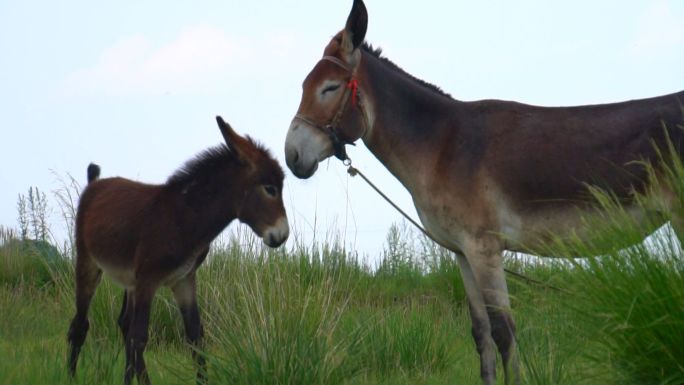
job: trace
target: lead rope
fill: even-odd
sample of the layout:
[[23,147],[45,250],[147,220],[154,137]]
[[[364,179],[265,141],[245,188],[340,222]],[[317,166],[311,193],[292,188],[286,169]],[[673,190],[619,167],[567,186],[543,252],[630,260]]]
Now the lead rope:
[[[418,222],[413,219],[388,197],[358,169],[352,166],[351,159],[348,158],[342,162],[343,164],[348,167],[347,171],[349,175],[353,177],[357,175],[359,176],[374,190],[387,202],[408,220],[412,224],[418,229],[427,237],[439,245],[439,242],[423,227]],[[504,267],[505,272],[512,276],[530,283],[549,288],[564,293],[569,294],[570,292],[566,290],[544,282],[526,276],[522,274]],[[457,251],[462,254],[461,250]]]

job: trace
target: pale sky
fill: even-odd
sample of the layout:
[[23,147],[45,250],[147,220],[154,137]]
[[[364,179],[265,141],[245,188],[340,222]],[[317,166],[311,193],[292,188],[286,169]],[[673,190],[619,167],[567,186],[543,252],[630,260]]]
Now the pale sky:
[[[249,134],[273,150],[285,169],[283,149],[286,131],[300,101],[302,80],[320,57],[327,42],[344,25],[352,0],[244,1],[115,1],[0,1],[0,225],[16,227],[16,196],[34,185],[47,192],[58,187],[51,170],[61,174],[71,173],[85,183],[85,168],[91,160],[102,166],[102,176],[123,176],[150,183],[160,183],[193,154],[222,141],[213,116],[220,114],[239,132]],[[412,74],[437,85],[459,100],[503,99],[548,106],[602,103],[654,96],[684,90],[684,2],[675,0],[633,1],[576,0],[572,1],[419,1],[366,0],[369,16],[367,41],[383,48],[386,56]],[[315,232],[318,239],[338,235],[347,244],[374,259],[382,248],[390,224],[401,218],[359,179],[350,179],[339,161],[333,159],[322,165],[311,180],[301,181],[287,171],[285,197],[290,223],[307,243]],[[348,151],[355,164],[378,183],[410,213],[416,217],[409,195],[361,143]],[[64,234],[57,214],[52,227],[56,235]]]

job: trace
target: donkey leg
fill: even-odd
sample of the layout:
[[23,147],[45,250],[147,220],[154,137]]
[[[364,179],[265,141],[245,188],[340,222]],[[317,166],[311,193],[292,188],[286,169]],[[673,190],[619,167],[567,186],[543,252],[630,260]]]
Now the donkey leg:
[[520,372],[516,338],[515,334],[516,328],[515,324],[511,311],[503,268],[497,274],[497,278],[502,286],[501,290],[493,291],[485,295],[485,300],[490,321],[492,328],[492,336],[496,344],[501,355],[504,367],[505,381],[506,384],[520,384]]
[[118,319],[118,324],[120,328],[123,337],[125,342],[125,340],[128,332],[130,320],[132,312],[132,305],[133,301],[129,299],[129,291],[125,289],[124,293],[121,310]]
[[468,259],[474,276],[483,298],[491,328],[491,336],[496,344],[503,361],[505,380],[506,384],[520,384],[519,362],[517,352],[517,346],[515,338],[515,324],[511,314],[510,304],[503,265],[502,250],[497,239],[492,236],[481,239],[474,243],[475,247],[469,248]]
[[468,260],[463,255],[456,253],[456,255],[468,300],[472,326],[472,333],[480,359],[480,374],[484,385],[494,385],[496,377],[496,355],[494,341],[492,340],[490,323],[482,293],[478,285]]
[[[129,315],[129,321],[127,334],[125,340],[126,364],[124,379],[125,385],[130,385],[134,374],[136,375],[139,385],[149,385],[150,383],[144,360],[143,355],[148,339],[148,328],[150,312],[152,300],[157,287],[146,287],[139,285],[128,294],[127,301],[133,301],[132,305],[132,314]],[[147,282],[143,279],[139,279],[139,282]]]
[[196,296],[196,276],[194,271],[182,280],[177,283],[172,289],[175,299],[179,307],[184,323],[186,338],[192,349],[192,355],[197,367],[197,384],[205,384],[207,381],[206,365],[202,350],[203,346],[202,342],[203,336],[203,331]]
[[76,314],[72,320],[70,326],[68,333],[69,348],[68,367],[70,375],[74,376],[76,369],[78,357],[82,346],[84,342],[89,328],[88,313],[89,307],[93,296],[101,278],[101,271],[90,257],[82,252],[79,252],[77,257],[75,277],[76,281]]

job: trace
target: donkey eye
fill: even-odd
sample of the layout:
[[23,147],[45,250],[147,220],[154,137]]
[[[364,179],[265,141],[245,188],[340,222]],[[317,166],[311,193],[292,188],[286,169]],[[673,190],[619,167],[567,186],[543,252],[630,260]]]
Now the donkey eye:
[[321,92],[322,95],[325,95],[326,93],[334,91],[340,88],[340,84],[333,84],[324,88]]
[[268,185],[264,186],[264,189],[267,194],[272,197],[276,197],[277,195],[277,190],[275,186],[271,185]]

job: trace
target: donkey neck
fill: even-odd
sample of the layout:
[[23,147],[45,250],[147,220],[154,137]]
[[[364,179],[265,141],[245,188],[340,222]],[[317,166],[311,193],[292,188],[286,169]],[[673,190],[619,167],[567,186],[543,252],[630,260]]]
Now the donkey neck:
[[406,188],[413,190],[417,185],[424,183],[429,170],[435,163],[439,154],[434,152],[434,144],[443,139],[446,130],[451,130],[447,135],[452,136],[459,125],[454,123],[458,115],[457,111],[464,103],[455,100],[435,87],[416,79],[386,59],[380,58],[377,54],[362,50],[362,59],[359,70],[359,76],[363,89],[367,96],[365,102],[370,125],[362,140],[369,149]]
[[[243,182],[235,175],[235,178],[226,177],[227,173],[222,173],[222,176],[205,174],[198,175],[196,179],[188,178],[187,184],[170,186],[168,192],[173,195],[178,203],[179,209],[188,220],[181,222],[188,226],[184,232],[193,243],[207,243],[211,241],[237,217],[240,205],[245,195],[245,189],[241,187]],[[229,174],[238,174],[237,171]]]

